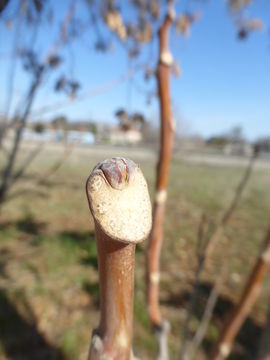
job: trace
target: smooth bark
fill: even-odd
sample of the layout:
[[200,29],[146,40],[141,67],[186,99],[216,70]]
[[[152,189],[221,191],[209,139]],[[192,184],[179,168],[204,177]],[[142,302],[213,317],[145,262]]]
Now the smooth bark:
[[239,301],[228,317],[223,329],[221,331],[220,336],[208,360],[222,360],[227,358],[231,351],[234,340],[244,322],[250,313],[252,308],[260,293],[263,279],[264,279],[268,269],[270,261],[270,227],[267,233],[263,250],[258,258],[249,278]]
[[169,33],[174,16],[173,12],[169,12],[159,30],[158,36],[159,42],[159,62],[157,72],[158,91],[159,95],[161,128],[160,133],[160,148],[159,159],[157,169],[156,192],[153,215],[153,225],[148,245],[147,254],[147,300],[149,317],[153,328],[158,329],[162,327],[162,319],[159,306],[159,291],[160,269],[160,255],[162,246],[163,234],[163,225],[167,193],[170,166],[172,153],[174,133],[174,124],[172,116],[170,93],[170,82],[172,58],[169,48]]

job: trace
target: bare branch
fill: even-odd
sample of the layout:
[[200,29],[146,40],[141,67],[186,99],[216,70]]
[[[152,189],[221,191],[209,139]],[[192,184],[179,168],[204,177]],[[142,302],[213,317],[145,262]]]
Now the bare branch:
[[[14,80],[16,71],[16,67],[17,57],[18,47],[20,36],[19,37],[23,18],[24,10],[24,2],[22,1],[20,5],[19,13],[14,36],[14,41],[12,50],[10,67],[9,72],[8,81],[7,92],[7,96],[5,110],[5,116],[7,122],[8,120],[10,109],[13,93]],[[4,131],[1,131],[0,140],[0,147],[1,147],[4,134]]]
[[148,235],[151,228],[151,205],[146,182],[139,168],[130,160],[122,158],[113,158],[104,161],[95,167],[87,181],[86,190],[90,209],[94,219],[98,254],[101,316],[99,327],[93,333],[89,355],[89,360],[116,359],[130,359],[132,355],[132,332],[134,285],[134,268],[136,243],[143,241]]
[[[208,227],[208,231],[205,237],[203,248],[199,255],[193,286],[189,303],[187,316],[184,327],[180,359],[184,360],[188,349],[187,345],[189,336],[189,330],[190,322],[192,318],[196,301],[198,296],[199,286],[201,275],[204,268],[206,259],[209,257],[217,243],[223,234],[224,229],[234,212],[239,202],[243,192],[247,184],[253,169],[255,160],[256,160],[258,153],[257,149],[254,149],[253,155],[251,157],[244,173],[236,189],[233,197],[231,202],[225,211],[218,224],[214,229],[214,230]],[[199,237],[201,233],[199,230]]]
[[[32,51],[25,51],[27,65],[30,71],[34,76],[28,91],[25,102],[25,107],[23,111],[22,110],[22,115],[18,117],[17,126],[15,130],[15,137],[7,164],[4,170],[0,186],[0,205],[4,202],[8,191],[12,183],[12,174],[14,167],[18,151],[21,141],[23,130],[25,126],[35,97],[38,89],[42,83],[43,77],[46,71],[51,68],[55,67],[55,57],[57,57],[56,53],[62,45],[64,40],[61,34],[57,42],[53,45],[51,49],[45,57],[43,64],[41,64],[38,62],[36,54]],[[66,29],[70,23],[74,8],[73,7],[73,2],[72,0],[70,6],[66,14],[63,24],[64,29]],[[18,176],[15,178],[18,179]]]
[[201,344],[204,338],[210,322],[212,317],[215,306],[217,302],[220,291],[224,281],[223,280],[226,275],[228,271],[227,263],[225,259],[223,259],[220,272],[216,277],[213,287],[207,300],[203,315],[198,328],[191,342],[189,351],[188,358],[192,359],[196,358],[197,351]]
[[79,101],[83,101],[92,97],[96,96],[112,89],[116,86],[127,80],[127,79],[131,77],[134,71],[133,69],[129,69],[125,74],[110,81],[100,86],[88,91],[81,95],[76,97],[75,99],[71,98],[61,101],[59,101],[51,105],[47,105],[37,110],[32,112],[32,114],[31,114],[33,118],[38,117],[41,115],[54,111],[54,110],[68,106],[70,106]]
[[32,151],[26,159],[21,167],[15,173],[12,177],[11,181],[10,182],[9,188],[10,190],[11,186],[15,184],[17,180],[23,176],[30,165],[39,153],[40,153],[42,149],[39,145],[37,148]]
[[227,358],[230,354],[234,340],[240,329],[243,323],[249,314],[260,293],[263,279],[266,275],[270,261],[270,227],[267,232],[263,248],[251,273],[239,301],[230,313],[217,341],[209,358],[209,360],[222,360]]
[[[174,16],[174,12],[169,10],[159,30],[159,62],[157,72],[158,89],[159,93],[161,130],[160,135],[161,139],[160,150],[157,172],[156,193],[153,217],[153,226],[148,244],[147,255],[147,302],[149,318],[159,344],[159,349],[161,350],[168,346],[163,343],[167,336],[159,336],[163,331],[163,323],[160,311],[159,305],[160,255],[162,245],[163,231],[163,223],[167,193],[169,170],[171,161],[174,133],[174,122],[172,117],[170,93],[170,79],[172,60],[172,56],[169,50],[169,34]],[[162,353],[168,354],[168,349]],[[163,355],[159,354],[159,359]]]
[[50,177],[57,172],[67,159],[72,153],[73,149],[74,149],[76,144],[71,145],[73,146],[66,146],[63,156],[59,159],[44,173],[40,175],[36,182],[37,184],[41,185],[47,181],[49,177]]
[[37,75],[30,87],[29,92],[27,98],[27,103],[25,109],[21,118],[19,121],[16,131],[15,137],[10,155],[7,165],[5,169],[2,177],[2,181],[0,187],[0,205],[4,202],[6,194],[10,186],[11,179],[12,177],[12,173],[14,166],[17,154],[21,140],[22,133],[26,123],[36,92],[40,84],[41,78],[44,70],[42,67],[37,74]]
[[[75,145],[65,149],[64,155],[53,164],[46,172],[42,174],[36,179],[32,178],[32,183],[36,185],[41,185],[45,184],[46,181],[59,170],[67,159],[71,154],[73,150]],[[23,165],[20,169],[15,175],[15,180],[14,177],[8,190],[11,190],[11,185],[13,185],[16,180],[20,178],[23,175],[30,164],[39,153],[42,150],[40,149],[37,151],[33,151],[29,156],[25,162],[26,166]],[[22,189],[7,195],[4,200],[5,203],[18,197],[26,194],[27,193],[31,193],[35,192],[42,195],[46,195],[44,193],[37,189],[33,188],[31,189]]]

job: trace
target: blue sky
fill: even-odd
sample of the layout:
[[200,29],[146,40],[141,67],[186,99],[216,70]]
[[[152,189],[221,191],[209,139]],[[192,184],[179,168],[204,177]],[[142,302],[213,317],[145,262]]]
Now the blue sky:
[[[178,132],[208,136],[225,132],[234,126],[241,125],[246,136],[250,139],[270,135],[270,43],[269,26],[270,0],[255,0],[254,5],[247,10],[246,16],[261,17],[267,25],[263,31],[253,33],[244,41],[239,41],[236,36],[236,29],[233,17],[228,12],[224,0],[210,0],[200,6],[202,17],[191,29],[191,35],[188,39],[177,36],[172,32],[171,47],[175,60],[180,62],[182,73],[180,78],[172,78],[171,89],[174,114],[177,122]],[[65,73],[79,80],[82,86],[80,94],[93,90],[125,74],[130,63],[122,46],[115,42],[115,49],[107,54],[96,53],[93,49],[94,36],[91,30],[82,40],[74,42],[71,47],[63,51],[64,64],[55,74],[49,78],[40,90],[34,104],[33,112],[42,107],[66,99],[64,95],[56,94],[53,90],[55,80],[58,75]],[[42,120],[52,119],[55,115],[63,114],[72,119],[93,119],[109,122],[115,122],[113,114],[120,107],[127,108],[131,111],[139,111],[158,126],[159,120],[158,102],[156,98],[147,106],[145,91],[155,89],[155,79],[145,84],[142,71],[136,71],[132,78],[96,96],[78,102],[74,101],[71,106],[63,107],[43,115]],[[6,91],[10,66],[10,57],[14,36],[14,27],[9,31],[0,19],[0,85],[1,89],[0,112],[4,113],[6,104]],[[63,15],[66,2],[56,2],[56,26],[45,25],[39,28],[35,47],[41,54],[45,54],[55,38],[57,29],[57,22]],[[16,67],[14,87],[13,107],[26,91],[29,77],[22,69],[19,61]],[[141,59],[152,65],[156,64],[157,46],[155,42],[152,48],[146,46]],[[198,6],[195,1],[178,1],[177,12],[187,8],[194,9]],[[29,43],[31,40],[27,33],[22,31],[19,40],[20,44]],[[133,13],[126,7],[126,16],[132,17]],[[78,11],[88,16],[82,6]],[[111,38],[110,34],[106,32],[106,37]]]

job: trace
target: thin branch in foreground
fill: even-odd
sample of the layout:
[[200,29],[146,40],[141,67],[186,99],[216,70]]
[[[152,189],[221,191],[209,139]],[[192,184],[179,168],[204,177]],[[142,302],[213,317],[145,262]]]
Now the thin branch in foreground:
[[[189,347],[188,355],[188,359],[196,359],[196,355],[199,348],[205,336],[215,308],[215,306],[218,300],[219,294],[225,278],[228,272],[228,268],[227,264],[226,259],[222,259],[221,269],[218,275],[216,276],[214,284],[212,288],[205,307],[199,326],[196,331],[195,335],[194,335]],[[232,256],[231,252],[231,248],[229,248],[229,256],[227,253],[227,258]]]
[[249,277],[240,299],[229,315],[225,324],[220,334],[219,338],[212,351],[209,360],[222,360],[227,358],[230,354],[235,338],[244,322],[250,313],[252,308],[260,293],[263,279],[265,278],[270,262],[270,227],[268,228],[263,248]]
[[223,280],[228,270],[227,263],[223,260],[221,267],[221,270],[214,283],[214,285],[207,300],[203,315],[200,322],[199,326],[192,340],[189,348],[188,357],[190,359],[195,359],[198,350],[204,338],[206,333],[214,311],[215,306],[217,302],[220,291],[223,284]]
[[[255,149],[251,157],[244,173],[236,189],[233,197],[231,202],[225,211],[218,224],[213,231],[208,231],[205,236],[203,248],[199,255],[198,260],[193,286],[188,307],[188,311],[184,327],[180,357],[180,360],[185,360],[188,349],[188,345],[189,331],[190,324],[193,314],[196,301],[198,297],[200,278],[201,278],[201,274],[204,268],[206,259],[209,257],[220,238],[222,237],[225,227],[231,218],[241,198],[243,192],[247,184],[252,172],[256,160],[258,155],[257,149]],[[202,239],[198,239],[198,243],[202,243]],[[201,236],[199,231],[199,236]]]
[[147,248],[146,274],[147,282],[147,304],[148,312],[151,324],[157,339],[160,352],[159,359],[168,360],[168,350],[163,349],[168,346],[163,343],[167,338],[168,327],[167,322],[163,322],[160,311],[159,304],[160,256],[162,246],[163,234],[163,224],[167,194],[169,171],[171,161],[174,133],[174,125],[171,108],[170,89],[170,79],[171,67],[173,62],[172,55],[169,49],[169,35],[171,26],[175,16],[173,11],[169,10],[159,30],[159,62],[157,72],[158,89],[159,93],[161,127],[160,136],[160,151],[157,171],[156,192],[153,216],[153,225]]
[[[196,270],[194,278],[194,281],[190,298],[188,305],[187,315],[186,320],[184,325],[182,345],[180,355],[180,359],[186,359],[186,355],[188,350],[189,326],[193,316],[197,298],[198,297],[200,281],[200,276],[205,264],[207,250],[211,243],[212,237],[208,235],[209,236],[205,236],[205,243],[200,245],[201,249],[199,249],[198,256],[198,261]],[[200,229],[201,225],[200,224],[198,235],[200,235]],[[208,225],[208,234],[211,228]],[[198,243],[202,242],[202,238],[201,240],[200,237]]]
[[231,202],[227,208],[224,212],[222,217],[213,234],[210,246],[208,247],[206,257],[210,256],[217,242],[222,235],[225,227],[230,220],[237,206],[246,187],[252,173],[256,161],[258,156],[258,149],[254,147],[253,153],[249,160],[248,164],[244,173],[236,189],[233,197]]

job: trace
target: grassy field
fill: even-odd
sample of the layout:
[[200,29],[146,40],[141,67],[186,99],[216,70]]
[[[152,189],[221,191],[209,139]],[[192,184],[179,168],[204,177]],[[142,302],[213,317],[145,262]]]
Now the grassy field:
[[[62,150],[45,148],[34,161],[29,170],[14,189],[14,193],[23,190],[21,195],[11,200],[2,208],[0,226],[0,359],[86,359],[92,329],[98,324],[99,315],[98,302],[98,280],[96,251],[92,222],[85,194],[85,180],[95,164],[106,157],[130,154],[126,149],[96,151],[92,149],[76,149],[55,174],[36,185],[35,181],[61,156]],[[162,258],[161,299],[163,315],[171,322],[170,347],[171,359],[178,359],[182,330],[196,265],[196,242],[198,227],[202,213],[206,214],[213,223],[217,221],[233,196],[235,189],[244,170],[244,166],[223,166],[188,162],[177,158],[172,162]],[[214,317],[200,353],[200,358],[204,359],[209,348],[217,337],[226,313],[237,299],[259,251],[270,219],[270,167],[258,167],[254,171],[243,196],[212,257],[207,262],[202,278],[200,297],[191,323],[192,331],[196,329],[209,293],[223,261],[227,264],[228,272],[214,313]],[[144,252],[146,243],[137,247],[136,259],[134,319],[134,353],[142,359],[154,359],[155,342],[151,333],[146,311],[144,273],[145,259]],[[270,298],[270,278],[265,281],[261,296],[239,336],[231,359],[253,359]],[[155,155],[133,151],[133,159],[139,163],[148,181],[152,199],[155,179]],[[20,160],[27,156],[28,149],[21,151]]]

